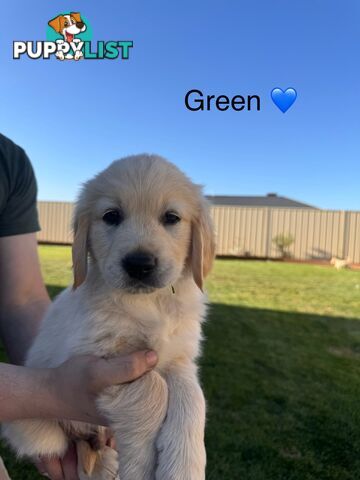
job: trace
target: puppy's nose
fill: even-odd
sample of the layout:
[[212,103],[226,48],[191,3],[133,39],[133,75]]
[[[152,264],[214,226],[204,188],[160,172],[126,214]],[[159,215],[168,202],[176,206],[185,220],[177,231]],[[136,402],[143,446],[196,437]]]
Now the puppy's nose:
[[84,27],[84,23],[80,21],[78,22],[76,22],[76,26],[80,29],[82,29]]
[[155,269],[157,265],[157,258],[153,255],[146,252],[139,251],[128,254],[124,257],[122,261],[122,265],[124,269],[130,277],[141,280],[145,278],[151,274]]

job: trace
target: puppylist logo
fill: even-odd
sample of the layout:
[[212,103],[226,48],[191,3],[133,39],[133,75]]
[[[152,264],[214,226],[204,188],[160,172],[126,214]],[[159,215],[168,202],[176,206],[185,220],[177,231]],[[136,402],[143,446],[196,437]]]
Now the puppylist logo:
[[87,19],[78,12],[70,12],[66,13],[62,13],[51,19],[48,23],[46,35],[46,41],[13,41],[13,58],[19,60],[22,56],[26,56],[31,59],[48,59],[53,56],[62,61],[67,60],[109,59],[112,60],[119,58],[123,60],[128,60],[130,55],[130,50],[133,46],[133,41],[97,41],[96,48],[92,43],[92,29]]

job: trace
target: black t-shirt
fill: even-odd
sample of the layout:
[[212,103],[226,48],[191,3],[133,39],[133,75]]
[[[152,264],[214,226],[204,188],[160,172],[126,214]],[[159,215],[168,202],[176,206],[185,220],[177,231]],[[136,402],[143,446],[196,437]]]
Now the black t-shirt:
[[36,205],[37,187],[35,176],[29,159],[23,149],[18,146],[6,137],[0,134],[0,237],[36,232],[40,230]]

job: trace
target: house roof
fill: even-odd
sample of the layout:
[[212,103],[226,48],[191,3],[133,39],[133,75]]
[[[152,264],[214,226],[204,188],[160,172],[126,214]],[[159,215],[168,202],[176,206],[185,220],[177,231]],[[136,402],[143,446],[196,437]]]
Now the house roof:
[[266,207],[289,208],[307,208],[314,209],[318,208],[286,197],[279,196],[274,193],[270,193],[265,196],[241,196],[219,195],[206,195],[207,198],[212,205],[232,206],[253,207]]

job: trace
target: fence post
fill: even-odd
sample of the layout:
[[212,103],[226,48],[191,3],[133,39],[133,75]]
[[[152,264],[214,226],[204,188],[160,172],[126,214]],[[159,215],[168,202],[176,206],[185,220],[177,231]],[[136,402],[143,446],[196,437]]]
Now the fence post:
[[350,215],[348,211],[344,211],[344,223],[343,242],[343,249],[342,256],[345,260],[348,257],[349,253],[349,237],[350,219]]
[[271,256],[272,238],[271,240],[272,220],[272,209],[268,207],[267,208],[267,213],[266,232],[265,231],[266,238],[266,258],[270,258]]

